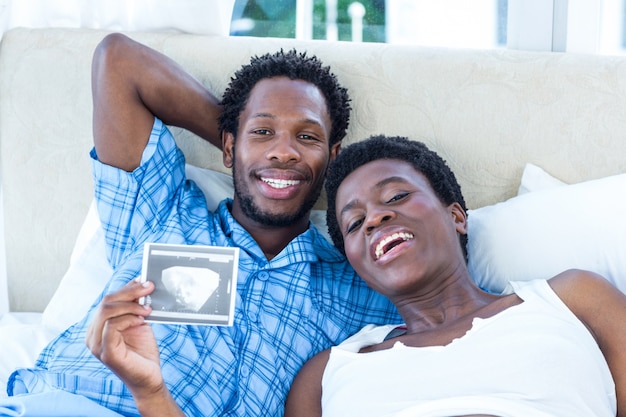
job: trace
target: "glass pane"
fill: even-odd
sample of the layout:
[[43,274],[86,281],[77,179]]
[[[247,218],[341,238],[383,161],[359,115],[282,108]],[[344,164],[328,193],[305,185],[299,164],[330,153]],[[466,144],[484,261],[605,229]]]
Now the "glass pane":
[[296,24],[295,20],[296,0],[236,0],[234,6],[231,27],[231,35],[240,36],[274,37],[291,38],[295,37]]
[[[626,54],[626,34],[624,30],[626,22],[625,6],[626,0],[603,0],[600,16],[600,27],[598,51],[597,52],[602,54],[621,55]],[[580,22],[579,26],[582,31],[584,27],[584,22]]]
[[387,0],[387,43],[417,44],[432,46],[476,48],[492,48],[506,45],[506,30],[507,0],[440,0],[436,1],[426,0]]
[[350,0],[236,0],[234,9],[231,36],[246,36],[296,37],[297,27],[296,8],[301,6],[309,16],[305,20],[311,22],[310,32],[313,39],[329,39],[334,40],[415,44],[434,46],[490,48],[506,45],[507,0]]

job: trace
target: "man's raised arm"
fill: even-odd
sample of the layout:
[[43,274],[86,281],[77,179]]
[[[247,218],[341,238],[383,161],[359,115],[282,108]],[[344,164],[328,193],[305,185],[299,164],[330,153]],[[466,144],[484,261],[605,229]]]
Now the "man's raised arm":
[[99,161],[131,172],[139,166],[142,153],[148,140],[155,116],[167,124],[185,128],[221,148],[217,119],[221,111],[216,97],[212,94],[196,79],[170,58],[121,34],[108,34],[95,49],[92,65],[93,122],[94,141]]

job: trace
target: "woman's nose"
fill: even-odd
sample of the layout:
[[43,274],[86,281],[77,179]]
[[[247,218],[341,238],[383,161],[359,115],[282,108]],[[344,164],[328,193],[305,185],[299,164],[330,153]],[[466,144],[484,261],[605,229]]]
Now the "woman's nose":
[[366,229],[368,233],[371,232],[388,221],[394,217],[394,212],[384,207],[378,207],[373,209],[369,209],[366,217],[365,224]]

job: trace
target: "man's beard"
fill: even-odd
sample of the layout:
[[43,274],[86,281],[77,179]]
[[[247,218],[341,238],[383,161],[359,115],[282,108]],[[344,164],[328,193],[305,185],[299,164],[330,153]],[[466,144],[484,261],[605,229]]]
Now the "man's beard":
[[246,183],[237,175],[236,164],[233,163],[234,192],[239,201],[242,212],[249,218],[265,226],[278,227],[286,227],[294,224],[309,214],[320,196],[324,182],[320,182],[308,195],[299,209],[293,213],[274,214],[261,209],[255,203]]

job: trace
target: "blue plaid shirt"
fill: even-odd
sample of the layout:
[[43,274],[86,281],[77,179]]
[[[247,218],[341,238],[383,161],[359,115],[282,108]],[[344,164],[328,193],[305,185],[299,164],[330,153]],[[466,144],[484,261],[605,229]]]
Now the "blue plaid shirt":
[[[115,272],[103,293],[114,291],[140,274],[143,246],[145,241],[241,247],[239,265],[234,326],[223,327],[152,324],[159,345],[164,379],[180,407],[190,416],[282,416],[286,396],[293,378],[305,361],[318,352],[340,342],[368,323],[380,324],[401,321],[395,309],[388,300],[369,289],[356,275],[345,259],[313,226],[296,238],[277,256],[269,261],[252,237],[234,220],[229,211],[231,200],[222,201],[215,214],[208,211],[203,194],[195,184],[185,178],[183,153],[177,148],[171,133],[157,118],[139,168],[130,173],[101,164],[92,150],[98,208],[107,240],[109,259]],[[34,368],[17,370],[9,381],[9,393],[39,392],[57,388],[83,395],[123,415],[138,415],[131,395],[122,382],[94,357],[85,346],[86,331],[101,297],[84,319],[64,332],[43,351]]]

